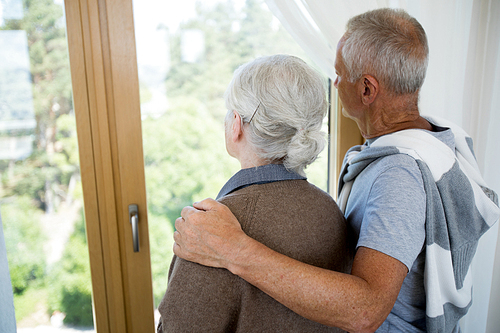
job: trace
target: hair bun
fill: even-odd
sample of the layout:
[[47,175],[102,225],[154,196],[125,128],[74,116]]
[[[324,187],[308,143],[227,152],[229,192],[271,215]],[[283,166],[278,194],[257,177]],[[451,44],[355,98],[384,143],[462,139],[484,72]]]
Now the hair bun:
[[314,162],[319,154],[324,148],[326,144],[325,133],[315,128],[300,128],[291,139],[290,143],[284,163],[285,167],[293,170],[300,166],[302,169]]

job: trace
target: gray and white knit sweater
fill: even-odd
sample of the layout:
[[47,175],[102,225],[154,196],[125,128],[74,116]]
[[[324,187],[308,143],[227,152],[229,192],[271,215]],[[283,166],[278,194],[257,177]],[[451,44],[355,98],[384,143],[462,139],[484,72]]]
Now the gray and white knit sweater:
[[414,157],[421,171],[426,195],[426,217],[425,270],[424,274],[426,297],[426,326],[428,332],[452,332],[460,318],[466,314],[472,302],[472,277],[469,270],[479,239],[498,219],[500,213],[497,194],[487,187],[480,173],[473,151],[471,138],[459,127],[441,119],[426,117],[431,123],[451,129],[455,137],[455,151],[428,132],[414,129],[400,131],[380,137],[368,147],[364,146],[357,146],[350,149],[347,154],[339,182],[339,194],[338,205],[344,210],[351,187],[357,175],[374,160],[389,155],[401,153]]

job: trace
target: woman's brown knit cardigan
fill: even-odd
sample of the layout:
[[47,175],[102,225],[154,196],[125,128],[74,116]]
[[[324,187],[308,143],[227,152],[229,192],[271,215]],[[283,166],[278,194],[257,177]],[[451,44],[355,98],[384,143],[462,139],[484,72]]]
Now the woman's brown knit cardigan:
[[[246,234],[276,251],[309,264],[337,271],[349,272],[352,256],[347,243],[347,229],[345,219],[332,198],[327,194],[305,180],[287,180],[258,185],[253,185],[234,192],[218,200],[228,206],[241,224]],[[247,282],[225,269],[207,267],[174,257],[170,269],[168,287],[159,309],[161,319],[158,332],[266,332],[336,332],[341,331],[315,323],[296,314]]]

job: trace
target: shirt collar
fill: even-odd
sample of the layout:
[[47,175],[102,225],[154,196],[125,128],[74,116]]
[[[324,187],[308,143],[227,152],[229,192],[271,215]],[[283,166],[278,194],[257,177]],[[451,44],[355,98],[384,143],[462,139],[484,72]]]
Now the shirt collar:
[[[439,126],[431,122],[431,120],[424,117],[424,118],[430,122],[434,129],[433,131],[422,130],[422,131],[426,131],[444,143],[454,151],[455,149],[455,141],[453,133],[450,128]],[[364,144],[364,146],[370,147],[372,143],[376,141],[379,138],[383,136],[384,135],[377,137],[369,139],[368,138]]]
[[217,197],[218,199],[230,193],[248,186],[256,184],[262,184],[285,180],[304,180],[307,178],[286,169],[283,164],[268,164],[252,168],[242,169],[232,176],[222,188]]

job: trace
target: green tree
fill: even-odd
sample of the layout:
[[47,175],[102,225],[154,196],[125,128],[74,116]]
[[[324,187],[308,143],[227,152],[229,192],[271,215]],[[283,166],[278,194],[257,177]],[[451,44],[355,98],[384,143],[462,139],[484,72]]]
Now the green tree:
[[33,220],[39,218],[40,212],[33,204],[33,202],[28,196],[18,196],[3,201],[1,205],[2,220],[4,228],[4,233],[6,244],[6,249],[9,256],[9,268],[13,290],[16,295],[21,295],[31,284],[44,276],[46,267],[43,249],[44,237],[43,231],[40,225],[33,223]]
[[51,291],[50,295],[50,312],[59,311],[65,314],[64,323],[79,326],[92,326],[93,322],[92,303],[92,292],[88,251],[83,214],[83,211],[80,215],[81,219],[76,223],[75,228],[65,248],[62,258],[52,269],[53,270],[50,278]]
[[153,279],[153,292],[155,308],[157,308],[165,292],[167,284],[169,268],[169,264],[173,255],[173,235],[174,229],[170,220],[164,216],[150,213],[148,217],[149,229],[152,231],[149,233],[151,252],[151,267]]
[[[1,185],[0,189],[2,214],[5,230],[10,272],[16,299],[20,299],[23,292],[27,295],[26,288],[40,288],[45,282],[47,273],[53,273],[52,267],[47,267],[44,246],[46,239],[40,220],[58,210],[62,203],[68,204],[72,202],[79,179],[78,154],[75,130],[75,121],[72,112],[72,102],[69,65],[62,7],[53,0],[23,0],[23,16],[19,19],[6,20],[0,30],[21,30],[26,32],[30,67],[31,90],[33,95],[33,104],[36,127],[32,132],[24,133],[17,131],[1,132],[0,136],[33,135],[33,154],[24,160],[0,161]],[[86,277],[73,285],[89,290],[90,279]],[[86,249],[79,252],[81,257],[75,256],[75,260],[89,257]],[[83,248],[79,242],[72,249]],[[0,114],[0,121],[7,115]],[[73,279],[68,276],[66,282]]]
[[17,195],[28,195],[38,201],[39,207],[45,211],[50,212],[57,208],[58,202],[65,201],[67,195],[71,177],[78,177],[78,165],[76,139],[71,143],[69,138],[74,137],[74,126],[72,132],[66,125],[69,121],[65,118],[72,110],[71,86],[66,36],[64,27],[62,7],[51,0],[23,0],[24,16],[18,20],[7,20],[0,30],[23,30],[27,33],[34,108],[36,122],[34,152],[27,160],[8,163],[3,163],[0,167],[4,196]]

